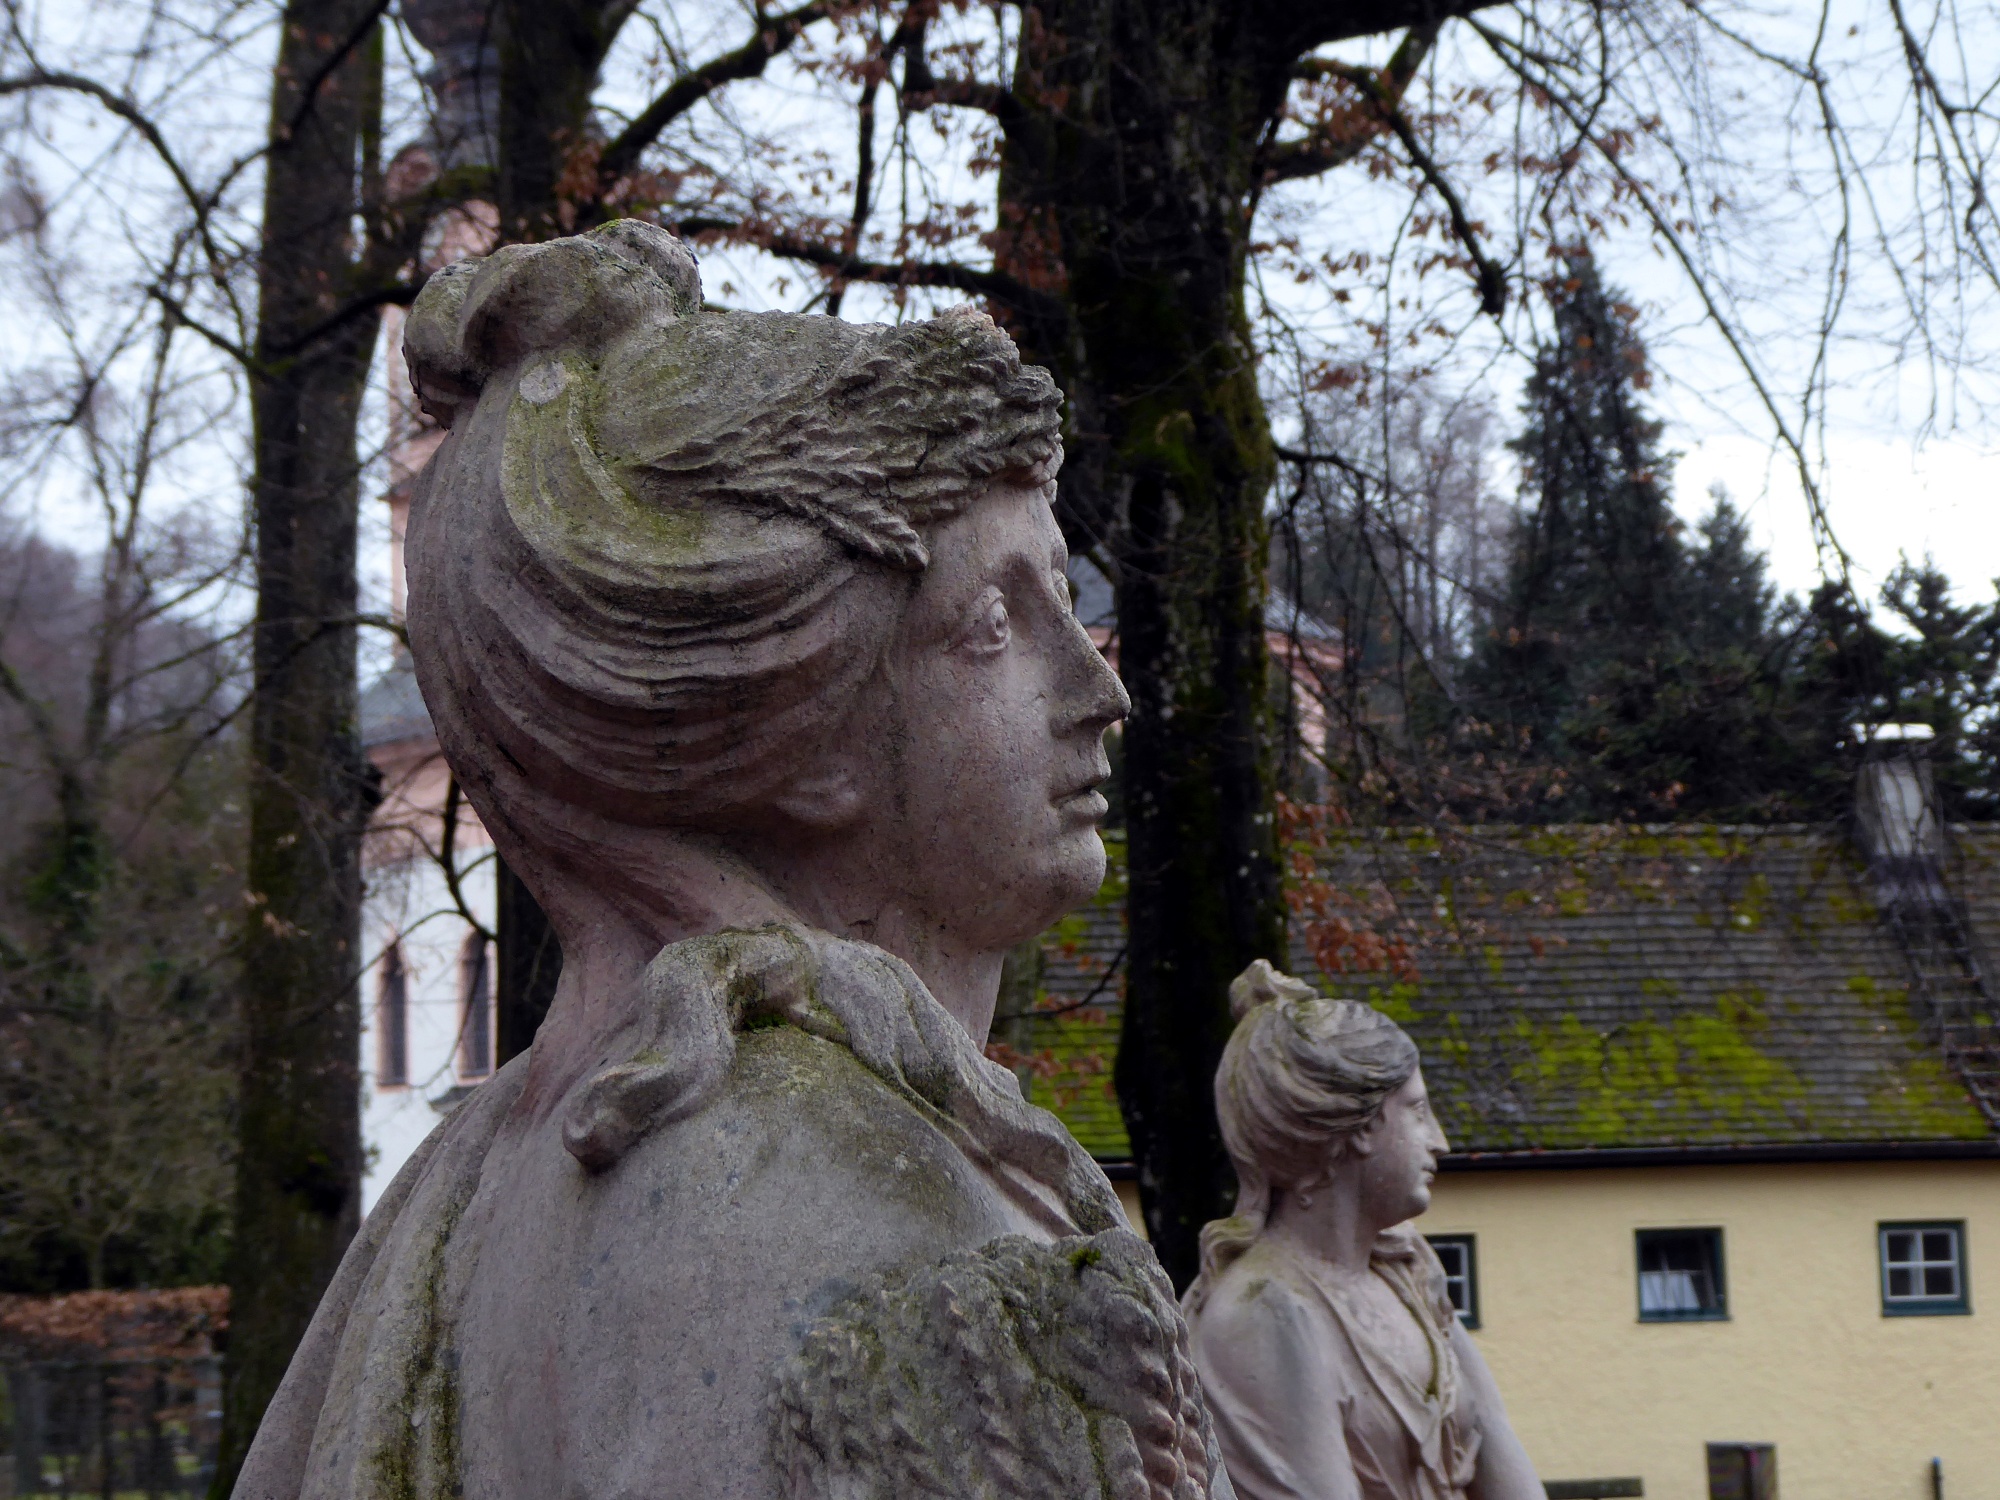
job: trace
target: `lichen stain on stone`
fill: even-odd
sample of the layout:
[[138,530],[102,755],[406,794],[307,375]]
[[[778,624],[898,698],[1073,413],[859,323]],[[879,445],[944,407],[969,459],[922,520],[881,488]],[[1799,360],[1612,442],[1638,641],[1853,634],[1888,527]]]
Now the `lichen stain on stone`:
[[[964,1189],[948,1174],[934,1169],[950,1152],[925,1152],[925,1171],[895,1170],[894,1157],[911,1149],[917,1132],[936,1132],[938,1120],[931,1108],[891,1087],[844,1047],[788,1024],[742,1036],[733,1080],[736,1092],[782,1097],[784,1120],[810,1131],[827,1161],[869,1183],[883,1198],[934,1224],[947,1222],[963,1205]],[[781,1131],[765,1131],[757,1165],[767,1166],[776,1161]],[[885,1123],[905,1119],[910,1128],[895,1131]]]
[[399,1370],[406,1421],[392,1423],[388,1443],[369,1457],[381,1500],[456,1500],[462,1494],[459,1445],[459,1402],[454,1359],[447,1345],[448,1332],[442,1283],[446,1272],[446,1251],[464,1205],[450,1201],[429,1234],[417,1285],[419,1302],[417,1335],[404,1348]]
[[606,395],[601,373],[577,356],[564,356],[560,364],[568,381],[552,398],[539,403],[520,396],[510,406],[501,464],[502,491],[510,517],[523,533],[556,557],[579,560],[616,554],[615,561],[635,570],[696,561],[710,529],[704,513],[696,508],[670,506],[646,499],[622,472],[624,465],[607,463],[599,448],[595,411]]

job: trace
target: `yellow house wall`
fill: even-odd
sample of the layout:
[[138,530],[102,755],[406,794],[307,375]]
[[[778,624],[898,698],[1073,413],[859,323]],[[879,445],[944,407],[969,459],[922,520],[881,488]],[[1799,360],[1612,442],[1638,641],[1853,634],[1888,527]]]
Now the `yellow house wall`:
[[[1706,1442],[1775,1442],[1781,1500],[1930,1500],[1929,1460],[1943,1458],[1945,1500],[2000,1500],[2000,1162],[1947,1162],[1451,1173],[1439,1178],[1425,1234],[1475,1234],[1481,1326],[1475,1336],[1494,1371],[1513,1420],[1544,1479],[1641,1476],[1648,1500],[1706,1500]],[[1876,1226],[1881,1220],[1964,1220],[1971,1315],[1886,1318],[1881,1313]],[[1723,1232],[1727,1322],[1638,1323],[1634,1230],[1718,1226]]]
[[1142,1237],[1149,1237],[1144,1221],[1140,1197],[1136,1183],[1129,1180],[1118,1180],[1114,1186],[1131,1228]]

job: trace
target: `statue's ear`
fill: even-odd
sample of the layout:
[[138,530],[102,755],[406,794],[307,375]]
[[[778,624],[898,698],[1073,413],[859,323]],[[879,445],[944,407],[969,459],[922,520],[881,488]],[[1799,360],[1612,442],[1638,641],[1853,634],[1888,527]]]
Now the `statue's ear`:
[[1347,1135],[1344,1148],[1356,1157],[1366,1158],[1373,1155],[1379,1147],[1386,1130],[1386,1110],[1379,1109],[1365,1124]]
[[773,800],[774,809],[786,818],[815,831],[834,831],[857,822],[866,808],[865,780],[858,754],[851,750],[840,750],[825,754],[790,778]]

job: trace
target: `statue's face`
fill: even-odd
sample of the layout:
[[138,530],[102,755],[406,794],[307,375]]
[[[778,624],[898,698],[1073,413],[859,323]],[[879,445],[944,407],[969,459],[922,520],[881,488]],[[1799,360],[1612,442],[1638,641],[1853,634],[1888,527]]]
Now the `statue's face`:
[[895,729],[886,746],[873,799],[880,828],[894,837],[904,856],[909,898],[969,947],[1004,947],[1031,937],[1096,892],[1106,870],[1098,827],[1107,809],[1099,787],[1109,774],[1103,734],[1130,709],[1122,687],[1074,616],[1065,577],[1066,547],[1042,491],[1011,486],[974,505],[931,536],[932,558],[887,664]]
[[1102,735],[1130,706],[1122,688],[1073,615],[1064,574],[1066,551],[1046,498],[1038,488],[1003,487],[933,531],[930,562],[907,608],[874,689],[865,693],[849,734],[865,751],[849,770],[853,814],[841,821],[831,927],[882,943],[918,964],[928,950],[961,956],[1003,949],[1034,935],[1095,893],[1105,873],[1105,853],[1097,830],[1107,805],[1097,788],[1109,773]]
[[1448,1143],[1431,1107],[1420,1068],[1385,1103],[1381,1115],[1366,1128],[1367,1152],[1358,1158],[1362,1180],[1362,1209],[1370,1221],[1382,1228],[1397,1224],[1421,1214],[1429,1207],[1438,1158],[1448,1152]]

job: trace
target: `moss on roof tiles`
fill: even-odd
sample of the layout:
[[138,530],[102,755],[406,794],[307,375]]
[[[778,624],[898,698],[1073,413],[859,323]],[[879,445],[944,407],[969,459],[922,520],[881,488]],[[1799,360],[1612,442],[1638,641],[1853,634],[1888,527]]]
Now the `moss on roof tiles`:
[[1056,1113],[1082,1145],[1101,1161],[1128,1160],[1132,1152],[1111,1080],[1123,997],[1124,904],[1127,888],[1123,839],[1107,834],[1108,875],[1092,903],[1063,919],[1042,937],[1043,959],[1034,999],[1038,1013],[1010,1027],[1012,1044],[1031,1059],[1021,1071],[1024,1091],[1032,1102]]
[[1116,1015],[1109,1019],[1080,1021],[1067,1018],[1044,1022],[1038,1058],[1050,1071],[1031,1073],[1027,1091],[1032,1102],[1056,1113],[1086,1150],[1101,1161],[1128,1160],[1132,1150],[1112,1084],[1111,1068],[1118,1042]]
[[[1406,1026],[1424,1049],[1427,1077],[1455,1146],[1479,1151],[1613,1146],[1967,1140],[1992,1133],[1910,1011],[1903,961],[1850,852],[1830,827],[1546,828],[1333,835],[1322,856],[1333,885],[1408,946],[1416,974],[1350,973],[1324,977],[1329,992],[1370,1001]],[[1102,1158],[1127,1149],[1108,1083],[1122,985],[1107,986],[1091,1023],[1045,1022],[1047,1052],[1063,1061],[1063,1077],[1031,1087]],[[1122,883],[1059,930],[1044,981],[1051,1005],[1091,989],[1123,944]],[[2000,833],[1961,829],[1955,873],[1983,940],[2000,940]],[[1310,974],[1309,944],[1295,935],[1294,970]]]

